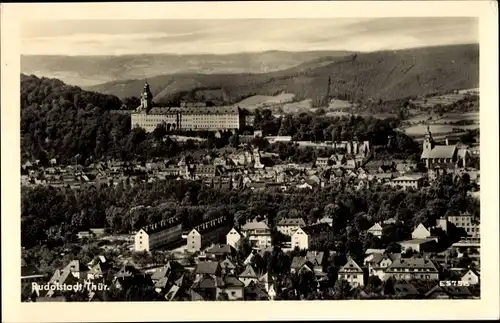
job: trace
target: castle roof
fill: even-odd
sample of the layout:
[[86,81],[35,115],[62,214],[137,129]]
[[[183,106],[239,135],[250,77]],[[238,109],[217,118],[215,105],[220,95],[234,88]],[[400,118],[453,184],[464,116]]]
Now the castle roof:
[[454,155],[456,151],[456,145],[435,145],[430,151],[425,149],[422,153],[421,157],[422,159],[433,158],[453,158]]

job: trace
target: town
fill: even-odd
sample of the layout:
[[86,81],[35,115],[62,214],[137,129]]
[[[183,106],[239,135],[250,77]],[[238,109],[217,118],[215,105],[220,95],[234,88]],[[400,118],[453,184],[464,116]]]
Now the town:
[[[130,113],[132,132],[155,137],[161,145],[194,146],[168,157],[143,157],[126,160],[106,158],[61,163],[56,159],[26,161],[22,166],[23,212],[47,212],[51,217],[41,225],[34,220],[23,221],[23,233],[22,300],[30,302],[65,301],[194,301],[360,299],[457,299],[480,298],[479,144],[464,143],[457,136],[435,140],[430,125],[421,144],[401,144],[397,133],[373,140],[363,134],[350,140],[298,140],[296,135],[281,135],[286,119],[282,119],[279,133],[271,133],[263,120],[264,110],[253,114],[237,107],[183,106],[176,108],[153,107],[152,96],[147,81],[141,96],[141,106]],[[92,284],[107,287],[91,290],[32,289],[32,283],[54,285]],[[227,139],[225,144],[207,146],[206,141]],[[408,147],[413,147],[412,157],[401,158]],[[362,118],[344,117],[345,122],[361,122]],[[208,138],[193,137],[192,132],[207,133]],[[286,149],[293,150],[294,158],[285,157]],[[42,196],[51,201],[49,207],[40,200]]]

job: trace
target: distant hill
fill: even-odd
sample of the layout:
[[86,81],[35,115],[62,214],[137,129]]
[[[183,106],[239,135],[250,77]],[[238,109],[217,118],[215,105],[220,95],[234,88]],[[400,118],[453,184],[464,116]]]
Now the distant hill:
[[132,79],[142,79],[165,74],[190,73],[262,73],[286,69],[317,58],[328,56],[344,56],[351,53],[344,51],[322,51],[300,52],[269,51],[258,53],[245,53],[222,55],[212,55],[208,54],[196,55],[152,54],[113,56],[21,56],[21,69],[22,73],[54,78],[58,78],[66,83],[81,86],[86,86],[98,84],[110,81]]
[[[319,106],[325,102],[325,98],[335,98],[351,100],[381,99],[390,100],[444,92],[452,90],[478,87],[479,79],[479,44],[467,44],[364,53],[316,58],[298,66],[279,71],[260,74],[243,73],[235,74],[189,74],[163,75],[147,79],[158,103],[180,98],[187,100],[210,100],[217,104],[232,104],[254,95],[275,95],[283,92],[295,94],[295,100],[312,99],[313,106]],[[144,83],[143,78],[134,80],[115,81],[88,87],[89,90],[115,95],[121,98],[139,95]],[[329,77],[332,83],[328,94],[327,90]]]

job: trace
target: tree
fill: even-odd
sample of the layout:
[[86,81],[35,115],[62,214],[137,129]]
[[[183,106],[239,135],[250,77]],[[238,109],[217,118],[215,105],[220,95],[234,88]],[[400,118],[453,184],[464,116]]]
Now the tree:
[[393,295],[395,294],[394,283],[393,279],[394,278],[390,277],[384,282],[383,287],[384,296],[385,295]]
[[229,142],[232,147],[237,148],[238,148],[238,147],[240,143],[239,139],[239,135],[237,133],[233,134],[229,139]]
[[167,134],[167,130],[165,124],[166,123],[159,123],[153,131],[153,135],[155,139],[160,143]]
[[334,291],[335,289],[335,297],[338,299],[348,299],[346,298],[350,295],[351,287],[348,281],[347,281],[343,279],[339,279],[335,284]]

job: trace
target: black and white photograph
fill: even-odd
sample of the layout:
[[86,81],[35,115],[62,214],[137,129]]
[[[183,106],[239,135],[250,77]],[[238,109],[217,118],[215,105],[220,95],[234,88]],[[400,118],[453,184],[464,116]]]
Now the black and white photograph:
[[140,305],[146,302],[263,302],[311,301],[347,304],[351,301],[389,300],[407,304],[418,300],[482,300],[489,281],[482,276],[485,262],[482,217],[498,218],[498,204],[481,208],[481,183],[488,180],[490,169],[481,171],[480,112],[499,107],[484,104],[480,70],[480,16],[367,16],[360,13],[358,17],[251,17],[215,19],[122,17],[69,19],[57,15],[19,23],[20,94],[18,111],[19,139],[19,168],[3,171],[20,174],[20,245],[13,241],[20,258],[20,280],[13,275],[21,293],[10,296],[23,304],[45,302],[121,302]]

